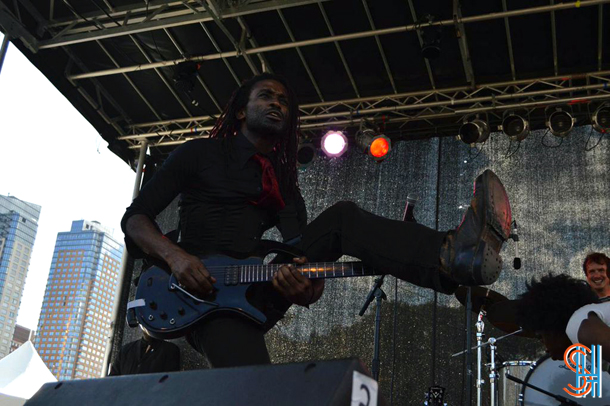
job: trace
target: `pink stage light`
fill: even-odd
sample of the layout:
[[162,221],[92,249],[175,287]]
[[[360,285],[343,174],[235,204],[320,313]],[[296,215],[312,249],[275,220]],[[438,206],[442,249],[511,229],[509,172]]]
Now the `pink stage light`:
[[344,154],[347,149],[348,142],[346,137],[343,133],[339,131],[335,131],[331,130],[326,133],[322,138],[321,147],[325,154],[330,157],[338,157]]

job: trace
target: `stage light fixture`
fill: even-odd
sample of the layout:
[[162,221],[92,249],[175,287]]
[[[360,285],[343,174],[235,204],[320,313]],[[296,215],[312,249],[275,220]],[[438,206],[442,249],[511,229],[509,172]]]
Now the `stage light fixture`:
[[379,162],[387,158],[387,156],[391,149],[391,140],[386,136],[382,134],[378,134],[371,129],[361,129],[356,135],[356,143],[363,153],[367,154],[372,157],[375,161]]
[[297,155],[297,165],[300,169],[304,169],[308,167],[315,159],[316,155],[316,149],[312,142],[308,140],[300,142],[298,146]]
[[562,138],[567,136],[573,128],[575,121],[576,121],[568,111],[566,111],[565,106],[550,106],[545,109],[546,125],[551,133],[556,136]]
[[345,153],[347,149],[348,143],[347,138],[341,131],[337,131],[331,130],[326,133],[323,137],[321,143],[321,147],[323,151],[327,156],[332,157],[339,157]]
[[477,143],[481,143],[487,140],[490,134],[490,129],[488,123],[478,118],[476,118],[465,121],[460,128],[458,138],[465,143],[471,145]]
[[497,128],[501,131],[508,136],[510,140],[515,141],[522,141],[529,135],[530,131],[530,126],[529,121],[524,118],[513,111],[506,111],[503,115],[502,124]]
[[601,133],[606,133],[610,132],[610,103],[604,103],[596,110],[592,116],[591,120],[593,129]]
[[[422,45],[421,49],[422,55],[425,59],[432,60],[438,58],[440,55],[441,47],[440,49],[441,38],[441,34],[442,34],[440,26],[426,26],[421,28],[422,38]],[[423,20],[428,23],[432,23],[435,19],[433,15],[426,15]]]

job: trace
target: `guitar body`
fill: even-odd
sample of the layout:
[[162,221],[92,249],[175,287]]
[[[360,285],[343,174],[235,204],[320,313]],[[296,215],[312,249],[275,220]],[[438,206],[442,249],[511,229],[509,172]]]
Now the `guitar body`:
[[[259,324],[264,324],[268,317],[249,301],[248,291],[252,284],[272,281],[282,264],[263,264],[262,258],[271,253],[286,255],[291,259],[303,255],[294,248],[274,241],[264,241],[254,257],[243,259],[237,259],[227,256],[212,256],[202,260],[208,271],[217,281],[214,286],[215,291],[206,297],[197,297],[182,288],[167,266],[153,266],[144,271],[140,276],[134,301],[128,302],[127,319],[130,326],[135,327],[139,324],[151,336],[161,339],[177,338],[186,334],[197,322],[216,314],[229,313],[238,314],[248,318]],[[377,275],[373,269],[365,269],[361,262],[347,262],[343,263],[325,262],[303,264],[295,266],[298,272],[310,279],[335,278]]]
[[222,273],[222,277],[216,276],[215,293],[196,299],[180,289],[171,286],[178,283],[168,270],[158,266],[153,266],[149,268],[140,276],[135,299],[132,306],[138,323],[153,337],[161,339],[168,339],[175,338],[185,335],[198,321],[213,315],[223,313],[237,313],[251,319],[257,323],[261,324],[265,322],[267,318],[262,312],[248,301],[246,292],[251,287],[250,283],[238,284],[235,278],[230,277],[231,270],[239,266],[260,265],[263,261],[259,258],[250,258],[239,260],[225,256],[215,256],[203,260],[204,264],[212,274]]

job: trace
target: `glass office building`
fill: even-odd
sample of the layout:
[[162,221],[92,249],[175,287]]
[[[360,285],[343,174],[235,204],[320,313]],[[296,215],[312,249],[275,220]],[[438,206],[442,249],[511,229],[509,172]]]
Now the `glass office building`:
[[13,196],[6,196],[0,195],[0,359],[9,354],[17,316],[37,231],[41,207],[37,205],[23,201]]
[[99,223],[81,220],[72,222],[71,231],[58,233],[45,293],[35,341],[35,346],[41,357],[51,371],[59,380],[93,378],[100,377],[103,363],[106,339],[109,333],[115,291],[118,281],[123,246],[112,237],[112,232]]

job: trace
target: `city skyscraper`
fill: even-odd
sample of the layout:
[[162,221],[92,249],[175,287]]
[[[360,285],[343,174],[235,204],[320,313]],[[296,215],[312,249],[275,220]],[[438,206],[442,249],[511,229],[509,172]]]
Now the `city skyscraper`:
[[73,221],[70,232],[59,232],[57,238],[44,297],[34,345],[45,363],[58,380],[96,378],[101,376],[106,341],[112,316],[112,310],[114,294],[118,281],[123,246],[112,237],[112,232],[95,221]]
[[41,207],[37,205],[20,200],[13,196],[6,196],[0,195],[0,359],[9,354],[15,325],[24,287],[29,264],[36,236]]
[[35,335],[33,331],[16,323],[14,330],[13,336],[11,344],[10,352],[13,352],[26,342],[32,340]]

